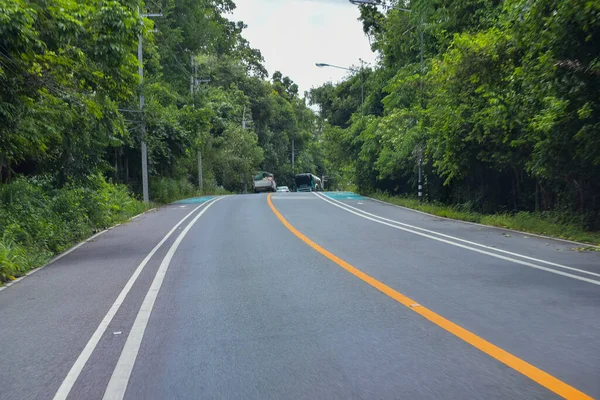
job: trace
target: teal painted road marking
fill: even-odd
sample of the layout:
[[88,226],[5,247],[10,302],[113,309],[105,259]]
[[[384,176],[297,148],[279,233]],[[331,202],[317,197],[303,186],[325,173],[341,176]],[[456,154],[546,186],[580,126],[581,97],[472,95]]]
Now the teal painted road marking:
[[360,200],[364,199],[364,197],[358,194],[351,192],[324,192],[323,194],[328,197],[337,200]]
[[201,204],[214,198],[216,196],[206,196],[202,197],[198,197],[185,199],[174,202],[171,204]]

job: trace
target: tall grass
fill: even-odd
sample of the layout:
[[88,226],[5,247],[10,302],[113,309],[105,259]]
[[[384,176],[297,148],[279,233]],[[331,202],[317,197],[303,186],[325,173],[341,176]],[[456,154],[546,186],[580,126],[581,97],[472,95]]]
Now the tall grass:
[[58,189],[54,187],[52,180],[44,177],[20,178],[9,184],[0,184],[0,282],[13,279],[33,268],[43,265],[54,255],[66,249],[97,231],[126,220],[145,210],[144,204],[132,197],[126,186],[107,183],[101,175],[93,175],[77,186],[72,185]]
[[150,188],[152,200],[158,203],[166,204],[181,199],[197,196],[200,194],[197,187],[189,182],[186,178],[181,179],[161,178],[153,178],[150,183]]
[[488,225],[565,239],[596,245],[600,245],[600,232],[593,232],[586,229],[582,218],[578,215],[566,212],[526,212],[491,214],[484,214],[472,211],[468,204],[451,206],[438,203],[427,203],[421,204],[417,198],[393,196],[382,193],[376,193],[369,196],[386,202],[429,213],[438,216]]

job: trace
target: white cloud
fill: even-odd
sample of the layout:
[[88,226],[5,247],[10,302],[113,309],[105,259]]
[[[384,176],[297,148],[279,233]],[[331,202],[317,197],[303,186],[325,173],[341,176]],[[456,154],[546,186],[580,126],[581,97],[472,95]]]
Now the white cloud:
[[301,95],[305,91],[329,81],[337,82],[347,76],[348,72],[332,68],[319,68],[314,65],[318,62],[326,63],[347,67],[360,65],[361,57],[366,63],[375,64],[376,56],[370,49],[369,42],[362,30],[362,26],[358,18],[360,14],[358,8],[345,0],[236,0],[237,8],[231,19],[244,21],[249,27],[243,32],[251,46],[260,49],[265,59],[265,65],[270,74],[277,70],[288,76],[299,85]]

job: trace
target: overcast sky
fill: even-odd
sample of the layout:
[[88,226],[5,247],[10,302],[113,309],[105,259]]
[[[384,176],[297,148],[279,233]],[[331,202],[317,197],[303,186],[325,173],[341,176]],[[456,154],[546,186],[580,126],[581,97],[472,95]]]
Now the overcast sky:
[[288,76],[299,85],[300,95],[312,87],[316,87],[328,81],[338,82],[349,72],[332,68],[317,68],[314,63],[321,62],[347,67],[352,65],[359,66],[361,58],[373,66],[376,56],[371,52],[368,40],[362,30],[362,25],[357,19],[359,15],[358,7],[350,4],[348,0],[235,0],[237,8],[234,14],[229,16],[230,19],[243,21],[249,26],[244,32],[244,37],[249,40],[251,46],[260,49],[265,60],[265,65],[270,75],[277,70]]

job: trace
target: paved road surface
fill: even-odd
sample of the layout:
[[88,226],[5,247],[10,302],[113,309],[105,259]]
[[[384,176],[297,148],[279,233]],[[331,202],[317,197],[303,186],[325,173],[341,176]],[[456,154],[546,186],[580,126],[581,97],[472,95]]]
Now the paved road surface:
[[268,201],[267,195],[229,196],[212,200],[198,199],[165,207],[110,230],[38,272],[0,292],[0,399],[197,399],[202,398],[247,399],[503,399],[600,398],[600,252],[573,252],[575,245],[487,227],[446,220],[347,194],[277,193]]

